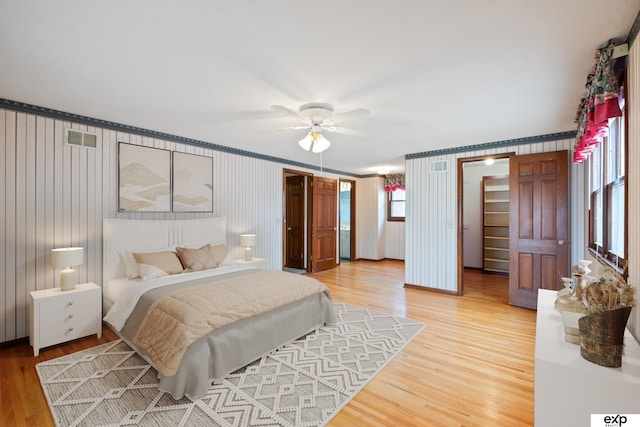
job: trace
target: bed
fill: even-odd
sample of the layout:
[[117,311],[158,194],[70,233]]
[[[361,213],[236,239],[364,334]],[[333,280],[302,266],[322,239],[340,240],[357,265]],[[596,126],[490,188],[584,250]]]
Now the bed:
[[[103,313],[105,322],[129,345],[158,371],[160,389],[178,399],[186,395],[196,398],[202,396],[212,383],[283,345],[335,320],[330,294],[326,286],[314,279],[281,271],[263,270],[233,262],[226,249],[226,218],[211,219],[170,221],[105,219],[103,225]],[[191,271],[157,275],[145,260],[175,252],[202,253],[205,247],[210,251],[208,260],[216,258],[215,266]],[[164,312],[176,306],[186,312],[185,319],[176,320],[173,312]],[[166,355],[168,351],[183,346],[183,351],[177,359]],[[136,263],[140,270],[135,272],[143,277],[133,278],[131,271]],[[164,326],[164,321],[173,321],[171,329]],[[174,334],[157,337],[168,330]],[[218,312],[218,304],[227,304]],[[243,295],[239,297],[234,294],[241,291]]]

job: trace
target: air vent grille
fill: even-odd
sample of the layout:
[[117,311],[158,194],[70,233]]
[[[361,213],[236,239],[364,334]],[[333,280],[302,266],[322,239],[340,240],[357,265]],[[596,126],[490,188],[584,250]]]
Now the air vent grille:
[[98,143],[97,139],[97,135],[92,133],[79,131],[78,130],[66,129],[65,142],[67,145],[95,149],[97,149]]
[[447,160],[435,160],[430,162],[430,173],[433,173],[446,172],[448,168],[448,164]]

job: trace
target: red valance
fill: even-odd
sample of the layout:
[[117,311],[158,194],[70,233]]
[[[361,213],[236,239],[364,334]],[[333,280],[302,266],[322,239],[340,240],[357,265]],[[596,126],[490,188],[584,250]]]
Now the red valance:
[[405,190],[405,174],[392,174],[390,175],[385,175],[384,187],[386,192],[391,192],[400,189]]
[[615,73],[613,55],[614,48],[622,42],[611,39],[606,46],[595,52],[595,63],[587,79],[586,85],[587,93],[580,103],[577,114],[576,120],[578,127],[573,159],[574,163],[581,163],[589,156],[596,144],[602,141],[603,137],[607,135],[609,119],[621,116],[622,114],[619,104],[619,99],[622,95],[622,90]]

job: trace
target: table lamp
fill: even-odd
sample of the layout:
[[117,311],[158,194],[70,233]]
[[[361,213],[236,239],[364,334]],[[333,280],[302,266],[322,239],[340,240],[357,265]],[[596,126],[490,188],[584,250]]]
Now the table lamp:
[[252,261],[252,250],[251,246],[254,246],[256,243],[256,234],[241,234],[239,238],[239,244],[245,247],[244,252],[244,261]]
[[60,286],[63,291],[73,289],[78,282],[78,273],[71,267],[82,265],[84,262],[84,249],[81,247],[71,247],[69,248],[57,248],[51,250],[51,263],[54,267],[63,269],[60,274]]

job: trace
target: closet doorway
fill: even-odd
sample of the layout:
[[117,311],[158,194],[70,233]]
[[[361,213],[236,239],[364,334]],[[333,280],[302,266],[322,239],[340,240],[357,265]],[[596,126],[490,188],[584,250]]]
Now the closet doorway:
[[465,270],[473,271],[475,275],[482,275],[488,278],[509,275],[509,163],[510,153],[459,159],[458,179],[459,229],[458,233],[460,245],[458,261],[458,276],[460,294],[464,293],[463,274]]
[[[508,187],[503,176],[492,180],[485,177],[483,186],[475,191],[482,195],[483,205],[488,205],[477,218],[483,218],[483,258],[497,259],[496,253],[503,253],[504,249],[496,245],[497,238],[503,235],[494,231],[488,239],[485,229],[489,226],[504,226],[504,219],[509,218],[508,235],[509,258],[507,266],[509,277],[509,304],[525,308],[536,309],[538,289],[562,289],[561,278],[569,274],[568,156],[567,150],[522,155],[508,154],[496,155],[495,160],[508,157],[509,169]],[[486,159],[489,155],[473,158],[459,159],[457,172],[458,216],[458,294],[464,294],[463,272],[467,261],[464,252],[470,239],[466,234],[469,217],[465,211],[464,202],[468,194],[473,193],[472,189],[465,191],[466,164]]]

